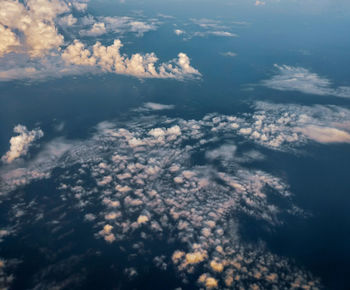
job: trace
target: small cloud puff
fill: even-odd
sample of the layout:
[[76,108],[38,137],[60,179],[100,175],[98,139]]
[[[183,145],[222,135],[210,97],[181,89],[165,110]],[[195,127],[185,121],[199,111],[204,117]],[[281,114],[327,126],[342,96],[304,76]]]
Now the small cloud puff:
[[176,106],[172,105],[168,105],[156,103],[150,102],[146,102],[148,103],[145,103],[143,107],[147,109],[156,111],[161,110],[169,110],[174,108]]

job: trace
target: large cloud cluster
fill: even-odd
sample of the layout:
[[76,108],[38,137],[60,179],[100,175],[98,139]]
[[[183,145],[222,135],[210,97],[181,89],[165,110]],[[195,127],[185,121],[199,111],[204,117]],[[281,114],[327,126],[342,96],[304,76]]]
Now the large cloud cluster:
[[[240,217],[249,216],[258,223],[270,228],[282,223],[284,215],[302,215],[306,214],[293,203],[293,196],[284,180],[260,169],[246,166],[263,157],[259,152],[242,149],[236,142],[242,137],[252,140],[249,134],[239,133],[236,123],[248,132],[249,116],[245,122],[241,116],[206,115],[202,120],[173,119],[143,115],[137,110],[134,118],[119,119],[117,123],[104,121],[97,126],[95,135],[89,140],[69,147],[63,146],[59,159],[53,159],[52,169],[59,166],[63,172],[55,178],[59,184],[58,188],[60,199],[68,201],[76,200],[75,205],[94,229],[96,238],[104,240],[110,246],[122,247],[130,260],[152,254],[146,247],[146,243],[169,243],[171,250],[152,257],[154,264],[161,269],[175,269],[183,284],[196,279],[199,286],[209,288],[240,287],[245,288],[254,284],[256,288],[300,288],[317,289],[319,282],[284,258],[271,254],[264,246],[250,245],[241,240],[239,233]],[[50,169],[40,157],[39,161],[32,163],[29,170],[48,173]],[[125,270],[126,275],[134,277],[139,270],[136,264]],[[194,155],[201,153],[207,161],[198,163]],[[218,146],[217,139],[225,138],[228,144]],[[260,110],[274,105],[268,104],[256,104]],[[282,204],[273,202],[273,197],[284,200]],[[18,179],[29,178],[19,174]],[[146,114],[150,111],[140,111]]]
[[130,75],[141,78],[171,78],[182,79],[186,77],[198,76],[201,74],[190,65],[190,61],[187,55],[179,52],[178,59],[168,63],[159,64],[157,68],[155,63],[159,60],[154,53],[144,54],[146,55],[134,54],[129,58],[125,55],[120,54],[120,50],[123,45],[120,40],[115,40],[113,44],[109,46],[103,46],[99,41],[94,45],[91,51],[85,48],[85,47],[80,41],[76,40],[72,45],[68,46],[61,56],[67,63],[84,66],[99,66],[102,70],[119,74]]
[[32,57],[41,57],[47,54],[51,49],[56,49],[63,44],[63,36],[59,34],[55,25],[55,19],[59,15],[69,11],[67,4],[63,1],[53,0],[29,0],[23,3],[11,0],[4,0],[1,2],[0,21],[0,37],[2,44],[0,48],[0,56],[12,52],[20,52],[27,53]]
[[[158,59],[153,52],[145,54],[135,53],[130,57],[120,54],[121,42],[118,38],[112,45],[106,46],[99,41],[91,48],[85,48],[81,37],[96,37],[107,34],[114,39],[121,36],[127,32],[132,32],[141,37],[145,32],[156,29],[157,21],[152,19],[148,21],[129,17],[95,17],[83,11],[87,8],[86,3],[76,1],[70,2],[55,0],[30,0],[23,2],[12,0],[3,0],[1,4],[0,19],[0,80],[6,81],[16,79],[34,79],[90,72],[109,72],[134,76],[140,78],[168,78],[179,79],[200,76],[199,72],[191,66],[189,57],[184,53],[179,53],[177,59],[156,65]],[[70,43],[64,42],[63,34],[68,35],[67,39],[73,39]]]

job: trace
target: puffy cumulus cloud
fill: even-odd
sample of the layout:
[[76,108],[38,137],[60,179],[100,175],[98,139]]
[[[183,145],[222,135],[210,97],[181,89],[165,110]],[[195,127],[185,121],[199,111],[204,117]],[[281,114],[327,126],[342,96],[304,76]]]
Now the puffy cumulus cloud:
[[92,47],[92,51],[88,50],[80,41],[75,40],[74,44],[69,45],[62,54],[62,58],[68,63],[78,65],[87,66],[91,66],[95,65],[99,66],[102,70],[119,74],[131,75],[140,78],[165,78],[184,79],[184,78],[200,76],[200,72],[191,66],[189,57],[183,53],[179,53],[178,57],[179,58],[168,63],[162,63],[156,66],[158,59],[154,53],[149,53],[144,55],[138,54],[134,54],[129,58],[125,55],[121,54],[120,50],[123,45],[120,40],[115,40],[113,44],[109,46],[103,46],[99,41]]
[[0,57],[4,55],[5,54],[12,52],[12,51],[20,46],[20,43],[18,38],[14,32],[0,24]]
[[[212,130],[228,133],[234,133],[261,145],[276,150],[288,150],[298,147],[310,140],[321,143],[349,143],[350,125],[350,110],[335,106],[326,106],[318,105],[314,106],[288,105],[282,105],[260,102],[254,105],[254,113],[244,114],[244,116],[211,116],[212,120],[218,123],[218,126]],[[222,147],[220,152],[216,151],[206,153],[214,155],[224,154],[226,148]]]
[[62,57],[66,62],[75,64],[77,65],[92,66],[96,64],[96,58],[92,56],[90,51],[85,49],[84,45],[79,41],[75,39],[74,44],[69,45],[62,54]]
[[88,0],[84,0],[80,1],[76,0],[77,1],[72,1],[70,2],[73,7],[77,10],[81,12],[85,11],[87,8],[87,4]]
[[6,163],[11,163],[16,159],[27,154],[30,147],[33,143],[34,142],[39,139],[44,135],[43,131],[40,129],[36,129],[29,131],[25,126],[21,125],[18,125],[14,127],[14,132],[18,134],[17,136],[11,138],[10,141],[10,150],[2,157],[2,161]]
[[77,23],[78,19],[76,18],[71,14],[64,16],[59,18],[58,23],[63,26],[72,26]]
[[184,34],[185,32],[184,31],[179,29],[175,29],[174,32],[175,34],[179,36],[180,35]]
[[[5,194],[18,187],[23,186],[29,183],[34,180],[46,179],[50,177],[51,172],[57,165],[61,163],[61,158],[65,153],[71,149],[75,142],[69,142],[61,138],[57,138],[46,144],[41,148],[43,148],[41,152],[39,152],[33,160],[28,160],[23,166],[25,167],[16,167],[10,170],[8,170],[5,168],[0,169],[0,176],[4,182],[2,184],[0,188],[0,195]],[[67,164],[65,161],[63,164]]]
[[[118,39],[109,47],[97,42],[90,51],[80,42],[79,37],[96,37],[107,34],[109,38],[121,37],[126,33],[134,33],[139,37],[149,31],[156,30],[159,24],[158,19],[146,19],[142,16],[134,17],[105,17],[101,16],[95,17],[86,12],[87,6],[87,1],[35,0],[22,1],[12,0],[5,0],[1,2],[0,21],[0,81],[7,81],[18,79],[41,79],[49,77],[60,77],[64,75],[105,72],[109,72],[134,76],[141,78],[171,78],[181,80],[189,77],[200,76],[199,72],[191,66],[189,57],[183,53],[178,53],[178,58],[165,63],[156,64],[158,59],[154,53],[141,54],[136,52],[130,58],[125,55],[121,55],[119,51],[122,45]],[[60,31],[64,31],[68,39],[77,39],[69,43],[64,43],[64,38]],[[62,50],[63,44],[67,48]]]
[[296,91],[301,92],[307,94],[311,94],[325,96],[327,95],[345,98],[350,98],[350,87],[344,86],[336,88],[333,87],[331,81],[312,72],[307,69],[300,67],[296,67],[284,65],[280,66],[275,64],[275,68],[277,69],[277,74],[268,80],[265,80],[261,83],[265,86],[276,90],[285,91]]
[[102,23],[94,23],[92,27],[88,30],[84,30],[80,31],[80,34],[83,36],[91,36],[93,37],[102,35],[108,32],[106,30],[105,24],[101,22]]
[[140,215],[137,220],[138,223],[140,224],[144,224],[148,222],[149,220],[149,218],[148,217],[144,215]]
[[[58,15],[62,14],[69,11],[69,8],[64,1],[52,0],[29,0],[23,3],[13,0],[4,0],[1,2],[0,21],[0,38],[4,40],[8,39],[10,46],[1,49],[1,53],[3,54],[11,52],[26,52],[32,57],[40,57],[44,55],[49,51],[53,49],[58,49],[63,43],[63,36],[59,34],[54,22]],[[2,28],[6,26],[6,30]]]
[[[148,111],[143,111],[144,115],[134,111],[114,122],[100,123],[91,139],[79,142],[67,149],[61,158],[49,160],[52,166],[44,165],[48,158],[32,164],[30,172],[35,168],[40,173],[49,173],[53,168],[60,167],[61,173],[54,176],[60,198],[75,206],[96,233],[95,237],[109,243],[111,247],[121,247],[129,260],[146,258],[162,269],[174,269],[183,282],[197,281],[203,287],[212,288],[232,287],[246,289],[253,284],[265,289],[272,288],[278,281],[279,288],[290,288],[294,285],[313,288],[319,287],[319,281],[286,259],[271,253],[262,245],[250,245],[241,240],[238,229],[241,216],[247,216],[270,229],[284,222],[284,217],[288,215],[304,215],[303,211],[294,204],[293,196],[284,180],[265,171],[248,167],[239,159],[247,155],[253,158],[258,155],[246,152],[242,142],[250,142],[250,135],[239,135],[236,125],[247,127],[252,117],[247,114],[239,117],[210,114],[198,120],[170,119],[164,116],[150,116]],[[229,166],[222,166],[210,160],[197,166],[192,154],[214,151],[213,158],[230,159]],[[232,154],[223,154],[227,148],[220,148],[217,142],[223,138],[231,138],[238,141],[235,149],[232,139],[229,150]],[[5,182],[12,183],[11,189],[21,186],[24,173],[20,173],[17,180],[12,170],[12,179],[4,178]],[[163,244],[169,247],[161,256],[151,251],[149,246]],[[136,271],[143,271],[131,262],[128,268],[134,267]],[[262,112],[263,103],[255,106]]]

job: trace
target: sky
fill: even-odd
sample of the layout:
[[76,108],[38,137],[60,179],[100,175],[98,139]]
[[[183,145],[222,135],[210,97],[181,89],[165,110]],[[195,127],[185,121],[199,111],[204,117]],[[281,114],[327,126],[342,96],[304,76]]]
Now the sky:
[[192,289],[196,288],[217,289],[349,289],[350,249],[349,182],[347,174],[350,160],[350,37],[350,5],[349,1],[307,0],[162,0],[73,0],[0,0],[0,288],[8,289],[97,289],[111,289],[117,286],[123,289]]

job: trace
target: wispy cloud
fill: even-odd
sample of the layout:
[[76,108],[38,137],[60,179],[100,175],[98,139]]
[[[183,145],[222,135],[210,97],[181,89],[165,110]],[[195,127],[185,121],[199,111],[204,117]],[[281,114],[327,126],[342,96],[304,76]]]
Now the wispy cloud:
[[329,79],[320,76],[312,72],[307,69],[300,67],[296,67],[284,65],[275,65],[277,72],[271,79],[262,81],[262,84],[267,87],[278,90],[283,91],[298,91],[302,93],[326,96],[327,95],[345,98],[350,98],[350,87],[346,86],[334,87]]

